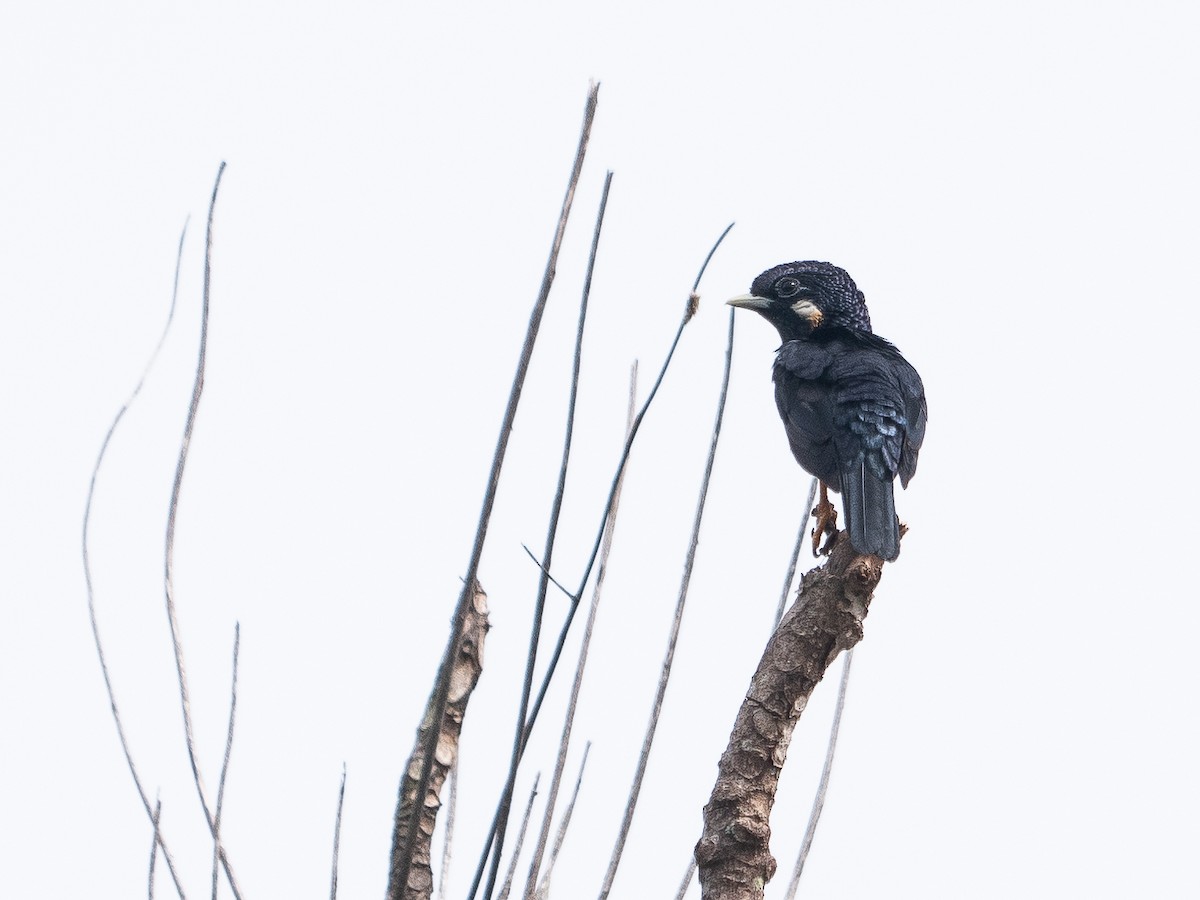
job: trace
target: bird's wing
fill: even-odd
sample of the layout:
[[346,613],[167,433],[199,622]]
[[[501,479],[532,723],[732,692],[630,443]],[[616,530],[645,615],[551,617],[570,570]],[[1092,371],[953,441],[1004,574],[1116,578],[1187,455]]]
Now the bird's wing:
[[836,448],[833,442],[833,422],[834,408],[831,395],[831,387],[825,376],[833,358],[827,347],[808,341],[788,341],[780,349],[776,358],[774,373],[776,403],[794,456],[803,468],[837,490],[839,468]]
[[925,406],[919,376],[890,343],[872,334],[856,334],[853,339],[833,345],[837,349],[827,374],[834,385],[834,432],[838,439],[838,455],[843,466],[860,462],[878,478],[892,480],[898,473],[905,484],[914,470],[925,421]]
[[902,366],[898,367],[897,373],[905,399],[905,410],[907,422],[904,447],[901,458],[899,473],[902,485],[906,486],[916,470],[918,454],[924,438],[927,419],[927,405],[922,381],[915,369],[901,358]]

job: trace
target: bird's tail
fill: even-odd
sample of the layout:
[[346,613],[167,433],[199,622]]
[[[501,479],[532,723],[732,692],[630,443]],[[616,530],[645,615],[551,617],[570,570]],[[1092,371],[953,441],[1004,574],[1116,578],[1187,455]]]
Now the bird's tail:
[[876,555],[887,561],[895,560],[899,555],[900,535],[898,519],[895,512],[892,477],[878,477],[866,464],[860,461],[846,467],[841,474],[841,487],[848,529],[852,545],[859,553]]

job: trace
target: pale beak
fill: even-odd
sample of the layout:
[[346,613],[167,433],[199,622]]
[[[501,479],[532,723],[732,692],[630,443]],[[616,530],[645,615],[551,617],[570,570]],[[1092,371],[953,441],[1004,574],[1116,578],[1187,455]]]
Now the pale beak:
[[735,307],[761,310],[770,306],[771,300],[751,294],[742,294],[734,297],[728,300],[727,304]]

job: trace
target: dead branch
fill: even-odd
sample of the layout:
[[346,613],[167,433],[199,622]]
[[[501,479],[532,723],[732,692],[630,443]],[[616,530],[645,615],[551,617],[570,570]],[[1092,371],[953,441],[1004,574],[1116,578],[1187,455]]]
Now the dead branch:
[[705,806],[703,834],[695,849],[704,900],[762,900],[765,885],[775,873],[776,862],[769,852],[769,817],[791,734],[811,694],[837,655],[855,645],[863,637],[863,624],[884,563],[876,557],[857,555],[844,533],[839,535],[828,562],[803,576],[799,596],[768,643],[734,725],[727,750],[721,757],[717,779],[709,803]]
[[[459,736],[468,701],[482,670],[484,638],[489,627],[486,594],[476,581],[457,644],[460,651],[452,662],[446,683],[450,686],[441,718],[435,717],[439,691],[435,685],[401,784],[395,819],[387,900],[428,900],[432,894],[431,843],[439,807],[439,795],[449,769],[457,757]],[[426,749],[430,745],[436,749],[427,764]],[[399,877],[402,872],[407,874],[407,880],[401,884]],[[410,836],[409,829],[415,825],[416,833]],[[426,771],[429,775],[428,781],[421,777]],[[429,735],[437,726],[433,740]],[[422,783],[428,786],[421,792]]]

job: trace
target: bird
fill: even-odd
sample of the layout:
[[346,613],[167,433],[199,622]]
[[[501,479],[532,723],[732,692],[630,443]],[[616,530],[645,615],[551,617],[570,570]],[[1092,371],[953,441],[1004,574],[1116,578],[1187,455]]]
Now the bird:
[[776,352],[773,373],[776,404],[793,454],[800,466],[821,482],[821,499],[812,513],[817,521],[812,537],[815,556],[822,536],[828,532],[827,552],[836,533],[836,511],[829,502],[827,489],[841,494],[850,542],[858,553],[892,561],[898,557],[901,533],[894,503],[894,480],[898,477],[905,488],[914,474],[926,427],[927,407],[921,376],[893,344],[873,333],[864,296],[846,270],[824,261],[796,261],[769,268],[754,279],[749,293],[729,299],[729,305],[758,312],[776,328],[783,343]]

